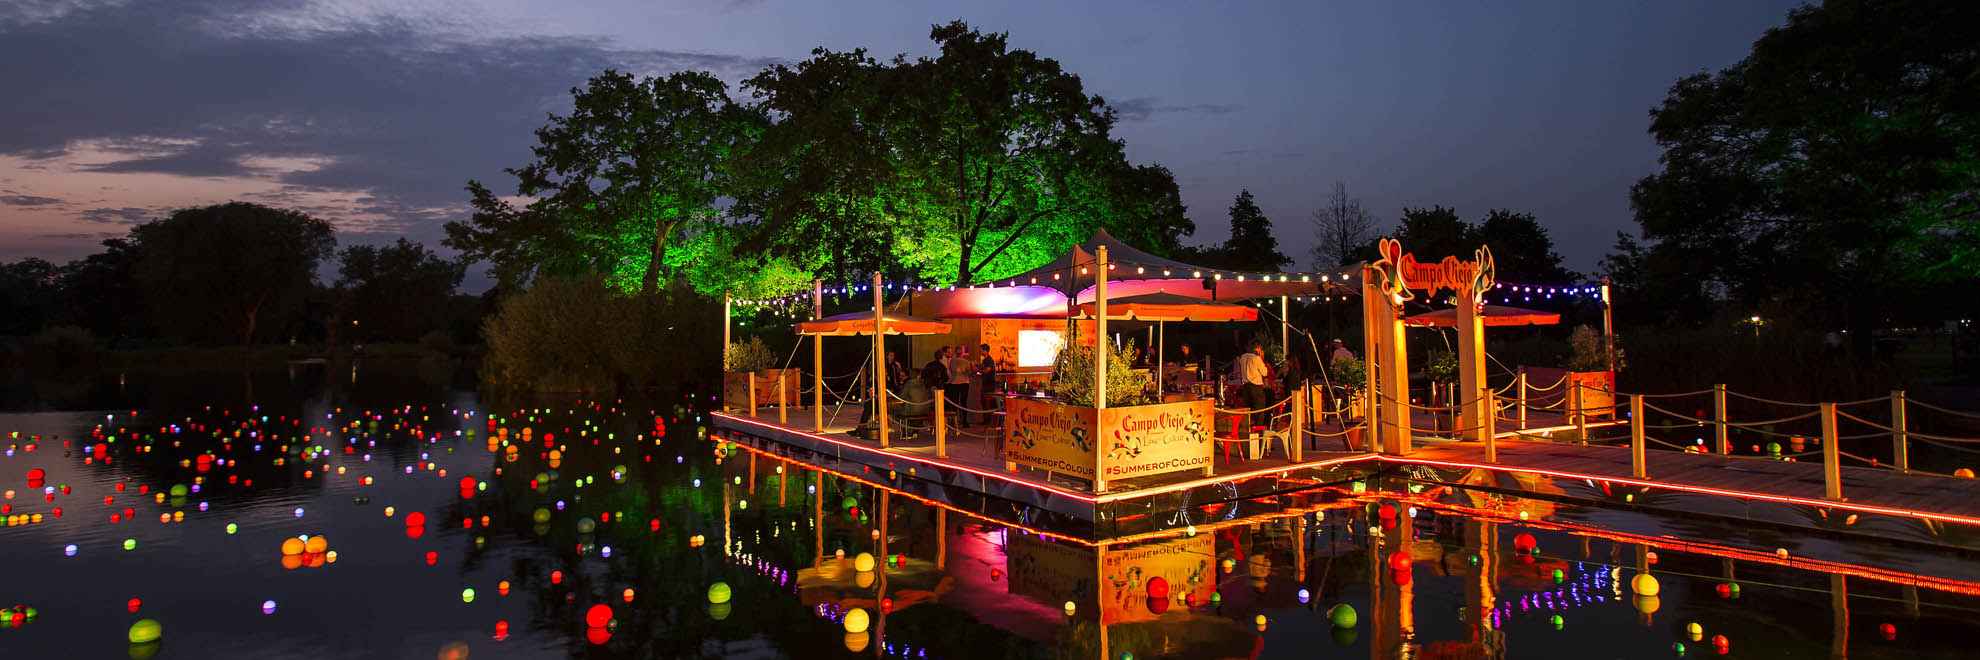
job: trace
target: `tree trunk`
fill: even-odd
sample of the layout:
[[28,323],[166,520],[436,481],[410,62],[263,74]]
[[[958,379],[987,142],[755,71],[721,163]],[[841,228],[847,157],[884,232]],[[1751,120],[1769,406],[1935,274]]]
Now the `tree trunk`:
[[656,237],[649,261],[643,272],[640,291],[644,294],[653,292],[657,284],[664,256],[667,238],[671,231],[672,223],[663,222],[656,225]]

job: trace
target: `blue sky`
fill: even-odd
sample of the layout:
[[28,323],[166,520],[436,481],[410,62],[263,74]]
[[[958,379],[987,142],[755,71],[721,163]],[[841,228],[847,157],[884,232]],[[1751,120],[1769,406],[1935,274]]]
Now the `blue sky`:
[[814,47],[925,55],[929,25],[961,18],[980,29],[1009,32],[1012,44],[1056,59],[1119,109],[1130,159],[1174,170],[1203,243],[1223,240],[1230,198],[1248,187],[1276,226],[1282,245],[1304,265],[1313,233],[1308,217],[1339,179],[1388,228],[1405,206],[1451,205],[1469,220],[1500,207],[1535,213],[1573,269],[1590,271],[1620,230],[1631,229],[1627,187],[1658,167],[1647,114],[1680,75],[1732,65],[1767,28],[1781,24],[1792,2],[1278,2],[998,3],[737,1],[717,2],[463,0],[411,3],[293,0],[17,0],[0,9],[0,261],[36,255],[59,263],[94,251],[96,241],[175,208],[238,199],[299,208],[337,223],[344,242],[378,243],[403,234],[437,247],[441,222],[464,216],[468,178],[510,187],[500,168],[520,165],[545,114],[567,106],[568,89],[605,66],[649,74],[696,67],[736,82],[771,62],[800,60]]

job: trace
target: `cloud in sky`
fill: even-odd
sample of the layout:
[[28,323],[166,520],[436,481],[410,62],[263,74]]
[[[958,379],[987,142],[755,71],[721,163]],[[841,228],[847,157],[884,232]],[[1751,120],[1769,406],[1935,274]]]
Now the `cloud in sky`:
[[[0,157],[16,162],[11,192],[0,199],[1,241],[63,238],[78,231],[48,231],[63,223],[130,223],[164,214],[127,203],[164,197],[179,205],[218,203],[233,198],[297,207],[353,231],[406,233],[437,243],[439,221],[463,215],[466,179],[480,177],[499,189],[512,184],[499,170],[526,161],[533,130],[567,105],[568,89],[607,67],[645,74],[700,68],[734,81],[771,61],[728,54],[624,48],[602,40],[521,34],[476,24],[475,18],[365,11],[360,7],[286,0],[181,0],[172,2],[37,2],[0,10],[0,61],[35,64],[0,67],[0,104]],[[170,190],[180,178],[233,184],[225,198],[189,198]],[[127,181],[129,194],[101,205],[105,183]]]
[[1109,102],[1122,119],[1130,121],[1145,121],[1157,114],[1174,113],[1189,113],[1209,115],[1222,115],[1240,111],[1244,109],[1242,105],[1201,103],[1189,105],[1163,104],[1158,98],[1145,96]]

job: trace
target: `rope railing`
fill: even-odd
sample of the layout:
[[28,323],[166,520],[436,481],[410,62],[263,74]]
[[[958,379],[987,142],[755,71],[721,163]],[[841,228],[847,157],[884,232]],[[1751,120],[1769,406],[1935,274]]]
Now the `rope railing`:
[[[1762,433],[1774,433],[1770,431],[1761,430],[1754,427],[1768,426],[1806,419],[1815,417],[1819,411],[1811,411],[1801,414],[1777,419],[1745,422],[1734,422],[1729,420],[1725,423],[1731,426]],[[1791,434],[1777,434],[1781,435],[1793,435]]]
[[1905,399],[1906,403],[1911,406],[1915,406],[1942,413],[1970,419],[1980,419],[1980,414],[1957,411],[1926,403],[1910,399]]
[[1819,403],[1807,403],[1776,400],[1744,394],[1731,390],[1727,390],[1728,395],[1737,397],[1748,400],[1774,405],[1804,407],[1819,407]]
[[1668,410],[1650,403],[1646,401],[1643,405],[1646,409],[1655,411],[1673,417],[1686,420],[1693,423],[1685,426],[1694,426],[1699,423],[1716,423],[1716,420],[1709,420],[1690,416]]
[[1226,409],[1213,407],[1214,412],[1235,415],[1248,415],[1272,410],[1288,404],[1292,402],[1295,397],[1289,396],[1276,403],[1267,406],[1263,408],[1253,409]]
[[1641,396],[1646,399],[1661,398],[1673,398],[1691,396],[1695,396],[1703,394],[1710,394],[1716,391],[1715,389],[1706,389],[1687,392],[1656,394],[1642,394]]

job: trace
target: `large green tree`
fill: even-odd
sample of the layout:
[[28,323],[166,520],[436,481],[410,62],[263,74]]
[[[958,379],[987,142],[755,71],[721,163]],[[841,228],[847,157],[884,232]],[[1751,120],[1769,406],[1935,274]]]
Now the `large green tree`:
[[[1087,94],[1079,78],[1063,70],[1057,61],[1008,46],[1006,34],[984,34],[959,21],[934,27],[930,35],[940,49],[936,57],[897,58],[886,88],[895,117],[888,122],[901,174],[901,214],[920,214],[936,225],[921,248],[930,261],[954,265],[954,274],[939,281],[973,282],[990,280],[1035,266],[1121,218],[1116,192],[1160,188],[1159,184],[1121,185],[1118,179],[1137,174],[1125,160],[1121,142],[1110,135],[1117,116],[1101,97]],[[1157,213],[1144,216],[1144,221],[1175,222],[1176,215]]]
[[49,324],[55,314],[60,297],[58,277],[59,269],[47,261],[32,256],[12,263],[0,263],[0,334],[17,336],[32,334]]
[[1784,26],[1766,32],[1745,59],[1726,69],[1681,78],[1652,114],[1651,132],[1663,149],[1662,170],[1641,180],[1630,192],[1641,236],[1609,260],[1610,275],[1635,290],[1662,296],[1645,302],[1685,310],[1687,300],[1720,299],[1751,310],[1763,307],[1848,327],[1863,342],[1907,300],[1897,293],[1952,279],[1972,280],[1980,253],[1980,41],[1972,33],[1980,21],[1980,3],[1919,0],[1838,0],[1791,10]]
[[464,275],[464,265],[440,257],[420,244],[401,238],[386,246],[355,245],[346,247],[341,253],[337,295],[343,312],[339,319],[355,322],[354,333],[365,340],[384,341],[408,341],[420,338],[424,333],[446,327],[449,321],[446,311],[454,291]]
[[103,240],[104,250],[65,265],[58,279],[69,321],[92,332],[95,336],[113,342],[121,338],[151,335],[151,311],[138,283],[137,270],[143,256],[141,246],[129,236]]
[[1477,245],[1472,226],[1462,220],[1455,209],[1438,206],[1427,208],[1405,208],[1393,237],[1400,242],[1404,250],[1413,254],[1419,262],[1436,262],[1447,256],[1456,256],[1461,259],[1469,259]]
[[566,274],[589,271],[605,274],[622,288],[652,293],[669,269],[683,262],[668,255],[670,242],[716,221],[725,185],[725,159],[750,140],[761,119],[728,98],[726,84],[707,72],[689,71],[643,78],[608,70],[572,92],[574,104],[570,115],[549,117],[549,125],[537,130],[532,163],[507,171],[517,177],[517,194],[535,200],[518,210],[477,182],[468,183],[475,212],[469,223],[449,223],[447,243],[470,261],[489,260],[505,284],[519,284],[539,273]]
[[1220,245],[1194,249],[1183,254],[1184,260],[1198,265],[1235,270],[1276,272],[1291,264],[1292,260],[1279,251],[1271,222],[1257,205],[1249,189],[1242,189],[1229,208],[1230,236]]
[[137,280],[163,330],[184,339],[248,343],[279,330],[295,320],[313,284],[317,263],[330,256],[336,243],[331,223],[294,211],[241,202],[230,203],[178,210],[169,217],[134,227],[131,234],[144,249],[136,268]]

